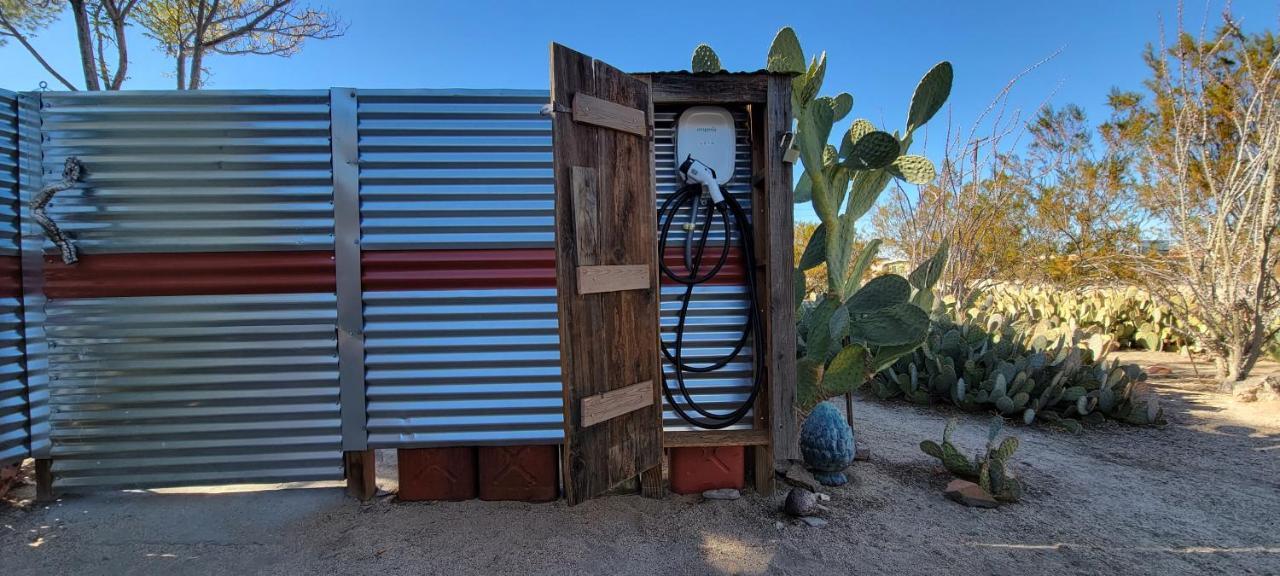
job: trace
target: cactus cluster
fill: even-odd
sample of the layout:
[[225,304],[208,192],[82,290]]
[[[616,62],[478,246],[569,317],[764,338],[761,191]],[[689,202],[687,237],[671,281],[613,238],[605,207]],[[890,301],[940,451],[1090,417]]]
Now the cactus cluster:
[[[795,122],[793,144],[804,169],[793,194],[795,202],[811,202],[820,221],[793,273],[798,320],[797,405],[805,414],[826,399],[858,389],[877,373],[920,346],[929,331],[929,313],[935,306],[933,289],[946,262],[948,247],[944,244],[935,256],[906,277],[883,275],[862,286],[862,279],[882,243],[873,239],[855,256],[856,222],[867,213],[894,177],[918,185],[934,180],[937,170],[929,159],[908,154],[915,132],[941,110],[949,95],[954,74],[948,61],[938,64],[926,73],[914,91],[904,129],[890,133],[866,119],[854,119],[838,137],[839,145],[832,145],[834,126],[852,112],[853,97],[847,93],[821,97],[827,62],[825,52],[806,59],[795,31],[786,26],[777,33],[768,51],[767,68],[770,72],[792,74],[791,104]],[[805,271],[826,265],[828,286],[816,299],[805,303]],[[719,72],[721,62],[709,46],[700,45],[694,51],[692,66],[694,72]]]
[[883,399],[901,397],[921,405],[943,400],[967,411],[993,411],[1005,417],[1020,418],[1026,425],[1039,421],[1074,432],[1082,431],[1082,424],[1093,424],[1109,419],[1142,425],[1163,424],[1164,418],[1157,397],[1145,393],[1145,373],[1136,365],[1120,365],[1119,359],[1105,360],[1114,343],[1108,336],[1095,335],[1085,339],[1082,333],[1060,334],[1053,341],[1044,334],[1029,336],[999,315],[987,316],[984,323],[973,320],[957,325],[945,314],[934,314],[930,331],[921,347],[882,371],[875,379],[875,393]]
[[[831,144],[834,126],[852,112],[854,98],[847,93],[821,97],[827,62],[825,52],[806,58],[794,30],[786,26],[777,33],[769,49],[766,66],[770,72],[792,74],[791,105],[795,120],[793,144],[804,170],[795,189],[795,202],[811,202],[821,221],[793,274],[798,312],[798,406],[805,414],[825,399],[857,389],[879,371],[920,345],[928,331],[928,313],[933,307],[933,289],[946,259],[946,247],[909,278],[882,276],[862,286],[861,282],[881,243],[877,239],[867,243],[855,257],[856,222],[867,213],[894,177],[916,184],[929,183],[936,175],[936,168],[927,158],[907,154],[915,131],[931,119],[947,101],[952,83],[952,65],[943,61],[928,72],[914,91],[904,130],[891,133],[864,119],[853,120],[843,133],[837,132],[839,146]],[[805,302],[804,272],[822,265],[827,267],[828,289],[813,301]],[[720,59],[705,43],[695,48],[691,64],[694,72],[720,72]]]
[[955,419],[949,420],[944,430],[941,444],[928,440],[922,441],[919,446],[923,452],[940,460],[946,469],[957,477],[976,482],[985,490],[999,501],[1012,502],[1019,500],[1022,494],[1022,486],[1019,480],[1013,476],[1009,470],[1010,460],[1020,444],[1016,437],[1010,436],[996,442],[1003,428],[1003,419],[995,416],[990,425],[985,453],[978,453],[971,459],[965,455],[951,443],[951,437],[956,423]]
[[930,322],[927,310],[933,299],[933,287],[939,277],[929,271],[936,262],[946,262],[946,245],[908,278],[891,274],[879,276],[859,287],[844,301],[829,293],[800,306],[797,328],[798,373],[797,404],[805,414],[826,399],[858,389],[879,371],[885,369],[920,346],[929,332]]
[[1036,332],[1084,330],[1108,335],[1121,347],[1177,352],[1189,348],[1197,350],[1194,338],[1204,333],[1205,325],[1197,319],[1180,317],[1148,293],[1135,287],[1121,288],[1095,288],[1083,290],[1060,290],[1037,286],[1000,285],[987,291],[961,312],[971,314],[986,311],[1018,316],[1027,330]]

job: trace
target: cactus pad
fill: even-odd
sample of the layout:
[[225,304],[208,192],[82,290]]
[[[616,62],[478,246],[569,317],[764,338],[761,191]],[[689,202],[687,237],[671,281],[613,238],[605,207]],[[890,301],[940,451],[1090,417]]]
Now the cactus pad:
[[695,49],[692,58],[692,72],[697,73],[717,73],[723,70],[719,57],[710,46],[706,44],[699,44]]

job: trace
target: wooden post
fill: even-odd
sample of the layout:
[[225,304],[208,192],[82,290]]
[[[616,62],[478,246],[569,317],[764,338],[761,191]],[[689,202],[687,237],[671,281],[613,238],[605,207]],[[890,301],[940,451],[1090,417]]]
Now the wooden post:
[[344,451],[344,467],[347,485],[346,489],[348,494],[362,501],[370,500],[376,492],[376,458],[375,451],[370,449],[361,451]]
[[56,497],[53,487],[52,459],[34,459],[36,491],[36,501],[43,502],[55,501]]
[[762,139],[755,145],[763,149],[765,160],[763,164],[768,211],[763,227],[768,229],[768,243],[757,248],[758,252],[768,254],[765,280],[771,287],[768,300],[767,369],[771,385],[769,392],[773,461],[778,462],[800,458],[798,417],[795,410],[796,384],[795,352],[796,348],[794,293],[793,285],[794,247],[792,176],[791,165],[782,160],[786,151],[781,146],[784,134],[792,131],[791,80],[789,76],[773,74],[768,77],[768,97]]

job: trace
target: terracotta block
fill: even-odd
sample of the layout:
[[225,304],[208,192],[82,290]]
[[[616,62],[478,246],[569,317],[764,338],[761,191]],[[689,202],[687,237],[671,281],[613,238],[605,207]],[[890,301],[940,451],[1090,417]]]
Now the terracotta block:
[[398,449],[399,492],[398,499],[406,501],[439,500],[456,501],[476,498],[477,491],[476,474],[477,468],[476,447],[447,447],[443,448]]
[[726,488],[742,489],[745,485],[745,450],[743,446],[722,446],[720,447],[680,447],[671,449],[669,471],[671,491],[681,494],[695,494],[708,490]]
[[558,483],[559,455],[557,446],[543,445],[535,446],[479,447],[479,497],[483,500],[511,500],[533,502],[543,502],[555,500],[559,496]]

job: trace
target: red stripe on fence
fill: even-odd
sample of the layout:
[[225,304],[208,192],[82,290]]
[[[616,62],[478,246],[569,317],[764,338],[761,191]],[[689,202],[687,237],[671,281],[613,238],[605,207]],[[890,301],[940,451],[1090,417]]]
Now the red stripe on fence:
[[[741,248],[731,245],[726,263],[716,276],[709,280],[705,285],[745,285],[745,270]],[[665,265],[675,274],[683,276],[689,274],[684,262],[683,247],[667,247],[664,256]],[[715,247],[708,246],[705,250],[700,268],[700,275],[704,275],[711,271],[720,258],[722,250],[719,246]],[[661,274],[662,284],[668,286],[676,286],[681,284],[669,278],[665,274]]]
[[555,251],[547,249],[367,251],[362,253],[361,260],[363,287],[370,291],[511,288],[555,288]]
[[0,256],[0,298],[19,298],[22,294],[21,263],[20,255],[10,255],[8,256]]
[[[45,257],[45,294],[51,298],[334,292],[335,272],[332,252],[321,251],[256,252],[84,254],[78,264],[67,266],[55,257]],[[369,291],[510,288],[555,288],[555,250],[547,248],[520,249],[367,251],[362,254],[362,287]],[[0,294],[20,295],[20,260],[16,257],[0,257]],[[721,272],[708,285],[741,285],[745,280],[741,251],[733,248]],[[666,264],[678,274],[685,273],[681,248],[670,248],[665,255]],[[704,274],[719,259],[719,249],[709,247],[704,257]],[[680,285],[662,275],[663,286]]]
[[333,253],[325,251],[264,251],[260,252],[83,254],[76,265],[65,265],[58,258],[45,256],[45,294],[50,298],[77,298],[131,296],[156,296],[334,292],[336,283]]

